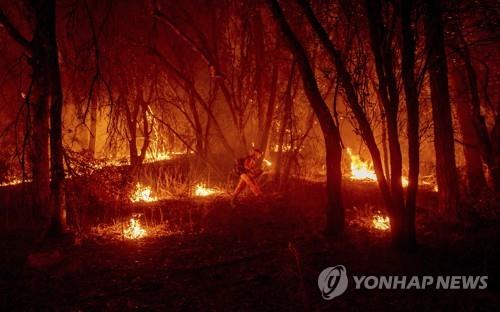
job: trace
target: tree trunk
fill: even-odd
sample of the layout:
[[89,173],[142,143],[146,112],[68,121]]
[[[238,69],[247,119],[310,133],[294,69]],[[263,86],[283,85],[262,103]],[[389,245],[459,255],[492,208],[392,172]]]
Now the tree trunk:
[[121,95],[118,99],[119,105],[123,105],[123,110],[124,108],[126,122],[128,130],[127,136],[128,142],[130,163],[133,170],[138,164],[137,136],[137,122],[138,108],[136,107],[131,111],[128,103],[126,99],[125,100],[126,96]]
[[426,45],[429,55],[429,82],[431,91],[432,115],[434,126],[434,144],[436,155],[436,174],[439,193],[438,192],[439,210],[440,214],[449,222],[455,222],[463,219],[463,214],[459,206],[459,194],[458,179],[455,158],[455,152],[453,132],[451,110],[448,87],[447,66],[447,60],[445,52],[443,27],[441,9],[439,0],[426,0],[426,12],[424,20],[424,24],[426,40]]
[[462,83],[467,80],[464,74],[459,68],[456,68],[451,76],[455,91],[455,105],[461,132],[462,144],[466,166],[467,182],[469,192],[473,197],[477,197],[486,186],[486,181],[482,166],[480,144],[474,128],[474,124],[473,117],[470,105],[469,89]]
[[[32,179],[32,197],[35,217],[40,229],[41,238],[43,238],[49,229],[56,235],[66,228],[66,216],[64,194],[64,174],[62,136],[62,108],[63,102],[59,68],[55,26],[56,18],[55,0],[34,0],[27,3],[34,22],[33,38],[28,42],[0,10],[0,22],[6,29],[10,36],[26,49],[29,55],[28,62],[32,69],[31,78],[31,84],[27,100],[29,108],[30,124],[28,131],[30,138],[29,156],[31,161]],[[49,136],[50,138],[50,159],[49,156]]]
[[330,40],[327,33],[315,16],[311,8],[306,0],[299,0],[299,3],[311,25],[334,65],[342,88],[344,90],[348,105],[353,113],[358,124],[361,135],[369,151],[372,158],[379,187],[383,199],[389,212],[391,212],[393,205],[389,188],[384,173],[381,156],[376,143],[374,135],[366,115],[358,100],[352,77],[348,71],[343,59],[342,54],[338,51]]
[[381,110],[381,116],[382,114],[381,121],[381,125],[382,129],[381,130],[382,134],[381,138],[382,144],[382,151],[384,156],[383,159],[385,176],[390,178],[390,167],[389,160],[390,162],[387,144],[388,140],[387,139],[387,127],[385,118],[383,115],[383,109],[380,104]]
[[[231,156],[235,157],[236,155],[235,151],[229,143],[219,123],[214,114],[211,106],[203,98],[197,90],[194,84],[181,72],[163,55],[155,49],[149,48],[148,52],[160,59],[160,60],[165,66],[169,72],[173,73],[175,77],[176,77],[184,83],[187,89],[186,92],[192,92],[192,94],[201,105],[207,114],[208,118],[211,120],[216,132],[221,139],[222,143],[226,150]],[[209,132],[208,132],[206,128],[205,135],[207,136]]]
[[415,32],[412,26],[411,18],[411,14],[414,7],[414,1],[410,0],[402,0],[400,3],[401,33],[402,37],[401,66],[402,77],[407,109],[407,124],[408,146],[409,170],[408,184],[406,192],[405,231],[408,235],[408,240],[411,245],[416,245],[415,213],[416,207],[416,200],[418,188],[419,166],[419,151],[420,147],[419,136],[419,103],[417,87],[415,79],[415,55],[416,43]]
[[33,186],[33,199],[35,210],[35,216],[40,222],[42,238],[45,233],[45,229],[51,220],[50,197],[50,171],[49,148],[49,114],[50,78],[48,75],[47,52],[46,48],[48,35],[49,20],[49,6],[38,3],[33,3],[32,9],[35,14],[36,22],[34,34],[32,42],[32,56],[29,63],[32,67],[32,80],[31,93],[29,99],[32,117],[31,141],[32,142],[31,153],[31,159]]
[[391,231],[394,244],[398,247],[403,247],[409,244],[407,243],[408,236],[405,218],[406,218],[404,196],[401,180],[402,174],[402,157],[399,139],[398,122],[399,96],[394,69],[394,58],[391,46],[391,42],[386,39],[388,29],[386,29],[382,16],[382,9],[380,0],[365,0],[365,7],[368,21],[371,47],[374,57],[379,85],[378,93],[384,108],[387,125],[390,161],[390,175],[391,196],[393,207],[391,214]]
[[67,226],[66,219],[65,184],[65,176],[63,160],[62,127],[63,94],[62,90],[56,36],[56,13],[55,0],[45,0],[45,4],[48,8],[47,12],[48,34],[47,42],[48,64],[48,73],[51,83],[50,131],[51,180],[51,222],[49,228],[49,233],[55,235],[59,235],[66,231]]
[[265,156],[268,146],[271,129],[275,108],[276,104],[275,105],[276,99],[277,90],[278,74],[278,65],[273,66],[272,76],[271,87],[266,115],[264,126],[261,137],[259,146]]
[[335,123],[328,108],[321,95],[309,61],[305,50],[293,32],[288,24],[281,8],[277,0],[267,0],[274,18],[283,34],[286,41],[298,64],[301,74],[305,93],[319,121],[325,141],[326,155],[327,181],[327,188],[328,204],[326,212],[327,219],[325,233],[330,236],[337,236],[342,234],[344,230],[344,212],[341,189],[341,163],[342,149],[339,129]]
[[[163,13],[157,5],[156,1],[151,1],[152,14],[156,18],[163,22],[169,27],[185,42],[190,46],[192,50],[198,54],[208,66],[212,76],[215,80],[215,83],[221,90],[226,103],[231,114],[232,119],[239,136],[239,151],[246,153],[248,146],[244,130],[242,110],[236,107],[234,95],[229,89],[225,81],[217,60],[217,53],[213,54],[200,46],[184,31],[179,28],[173,21],[173,20]],[[235,155],[234,151],[228,143],[224,139],[223,142],[232,155]],[[218,124],[214,118],[214,124],[216,127],[217,131],[221,133],[221,137],[224,138]],[[212,119],[212,112],[207,112]],[[164,58],[163,62],[167,62]],[[160,53],[154,53],[158,55]]]
[[497,114],[495,120],[494,125],[491,131],[490,136],[492,144],[492,155],[490,171],[493,179],[494,186],[496,191],[500,191],[500,114]]
[[31,139],[30,157],[32,176],[34,215],[37,223],[43,227],[47,224],[50,218],[48,212],[49,211],[50,179],[49,148],[49,82],[46,74],[46,52],[39,42],[40,38],[39,29],[35,33],[33,41],[33,54],[31,59],[32,73],[32,80],[31,93],[28,99],[30,105],[31,123],[30,135]]
[[90,113],[90,123],[89,140],[88,151],[91,157],[94,158],[96,157],[96,145],[97,123],[97,118],[98,102],[98,98],[96,93],[94,97],[91,102]]
[[314,124],[315,116],[313,110],[308,115],[304,134],[297,140],[297,144],[293,146],[289,156],[289,160],[286,165],[281,178],[282,182],[286,183],[289,179],[293,164],[298,165],[298,160],[301,149],[305,140],[308,136]]
[[141,108],[142,126],[143,140],[141,148],[141,152],[139,156],[139,165],[142,165],[147,154],[148,148],[149,150],[150,140],[150,133],[151,135],[150,126],[147,114],[148,114],[149,104],[144,100],[142,92],[140,92],[140,95],[138,101],[139,101],[138,106],[139,104]]
[[[203,158],[206,156],[204,142],[203,130],[199,115],[199,113],[196,106],[196,101],[194,96],[191,92],[187,92],[189,97],[188,102],[191,113],[193,117],[193,121],[196,141],[196,149],[198,154]],[[186,90],[189,90],[189,87],[186,87]]]
[[264,125],[265,120],[261,117],[264,115],[264,97],[263,86],[267,77],[264,71],[266,66],[265,61],[265,55],[266,57],[264,42],[264,27],[261,18],[260,11],[256,11],[253,15],[251,26],[252,24],[252,34],[254,34],[253,39],[255,55],[255,68],[254,85],[256,94],[257,112],[258,119],[257,122],[258,123],[257,136],[259,139],[263,137]]
[[500,153],[496,152],[493,146],[500,138],[493,136],[494,132],[492,130],[492,136],[488,135],[488,131],[484,117],[481,113],[481,104],[476,71],[473,65],[468,45],[459,26],[455,25],[454,30],[457,40],[457,48],[458,54],[462,59],[467,79],[470,98],[473,129],[474,129],[477,142],[481,152],[483,161],[485,162],[490,172],[493,179],[495,189],[500,191]]
[[295,65],[296,63],[294,59],[291,66],[290,73],[285,92],[283,113],[279,131],[278,140],[278,152],[276,160],[275,173],[275,182],[281,187],[282,168],[283,162],[283,145],[285,142],[285,136],[286,130],[291,128],[290,122],[291,116],[292,96],[292,87],[295,75]]

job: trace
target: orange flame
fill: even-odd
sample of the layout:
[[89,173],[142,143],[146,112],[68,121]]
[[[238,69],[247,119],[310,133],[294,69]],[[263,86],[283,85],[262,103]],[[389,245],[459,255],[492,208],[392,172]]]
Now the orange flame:
[[210,188],[204,184],[203,183],[199,183],[195,186],[194,191],[194,195],[198,197],[204,197],[213,195],[221,193],[221,191],[215,188]]
[[378,230],[385,231],[389,230],[390,228],[390,220],[388,216],[384,216],[380,214],[375,214],[372,220],[373,227]]
[[[373,164],[370,162],[361,160],[360,156],[352,153],[352,150],[349,148],[347,148],[347,152],[350,158],[350,164],[351,174],[350,178],[354,180],[360,180],[377,181],[377,177],[375,172],[373,168]],[[409,183],[409,179],[405,176],[401,176],[401,182],[403,187],[407,187]]]
[[152,153],[148,152],[144,160],[144,163],[148,163],[165,160],[169,160],[172,159],[172,153],[168,152],[162,152]]
[[146,230],[142,228],[139,219],[133,218],[131,218],[129,222],[129,226],[123,231],[124,237],[128,239],[139,239],[145,237],[147,234]]
[[352,153],[352,150],[349,148],[347,148],[347,152],[350,158],[351,179],[358,180],[364,180],[377,181],[376,175],[373,169],[373,165],[370,163],[361,160],[360,156]]
[[[8,181],[1,183],[0,182],[0,187],[9,186],[17,185],[23,183],[23,181],[22,179],[14,178],[13,179],[9,179]],[[25,182],[32,182],[29,180],[25,180]]]
[[151,187],[142,185],[142,184],[138,182],[135,189],[134,193],[130,196],[130,200],[133,202],[152,202],[158,200],[153,196],[151,194]]
[[401,178],[402,185],[403,187],[407,187],[409,185],[409,181],[407,177],[403,176]]

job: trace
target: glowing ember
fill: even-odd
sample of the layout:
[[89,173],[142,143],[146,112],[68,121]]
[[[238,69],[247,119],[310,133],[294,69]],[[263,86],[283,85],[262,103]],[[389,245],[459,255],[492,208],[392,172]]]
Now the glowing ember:
[[147,234],[146,230],[142,228],[139,219],[133,218],[131,218],[129,224],[129,225],[123,232],[125,238],[130,239],[139,239],[145,237]]
[[[287,152],[291,150],[292,149],[291,144],[283,144],[281,145],[281,149],[283,152]],[[274,152],[278,152],[280,150],[280,146],[279,144],[275,144],[275,145],[273,149]]]
[[152,153],[148,152],[144,160],[144,163],[148,163],[165,160],[169,160],[172,159],[172,153],[168,152],[164,152]]
[[409,181],[407,177],[403,176],[401,178],[402,185],[403,187],[407,187],[409,185]]
[[141,183],[137,183],[136,186],[134,193],[130,196],[130,200],[133,202],[152,202],[158,200],[153,196],[151,194],[151,187],[142,185]]
[[219,190],[215,188],[210,188],[206,186],[206,185],[202,183],[198,183],[195,187],[194,191],[194,195],[200,197],[204,197],[214,195],[220,193],[220,190]]
[[376,175],[373,169],[373,165],[370,163],[361,160],[360,156],[352,153],[351,149],[347,147],[347,152],[350,158],[350,163],[351,175],[350,177],[355,180],[366,180],[377,181]]
[[[6,182],[0,183],[0,187],[7,186],[17,185],[23,183],[23,180],[21,179],[11,179]],[[31,182],[30,180],[26,180],[25,182]]]
[[389,230],[390,228],[390,222],[389,217],[378,214],[374,216],[372,222],[374,228],[378,230],[385,231]]

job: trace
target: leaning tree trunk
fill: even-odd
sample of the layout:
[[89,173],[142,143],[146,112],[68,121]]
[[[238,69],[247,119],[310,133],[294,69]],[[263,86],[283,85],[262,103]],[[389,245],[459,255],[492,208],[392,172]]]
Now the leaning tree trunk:
[[440,4],[440,0],[426,0],[426,14],[424,20],[426,43],[429,55],[429,81],[431,93],[432,111],[432,115],[434,126],[434,144],[436,156],[436,173],[438,188],[439,213],[449,222],[455,222],[463,219],[463,214],[459,207],[459,194],[458,179],[455,158],[455,152],[451,110],[448,87],[447,66],[447,61],[444,43],[444,33]]
[[385,204],[391,214],[393,205],[390,190],[385,177],[380,153],[378,149],[374,135],[366,115],[358,100],[352,77],[348,71],[342,55],[336,48],[330,40],[328,34],[316,18],[311,8],[306,0],[300,0],[299,3],[321,43],[327,52],[331,60],[335,67],[339,80],[341,86],[347,99],[347,103],[352,111],[358,124],[361,135],[371,155],[373,162],[378,184]]
[[330,236],[337,236],[342,234],[344,230],[344,212],[341,189],[342,176],[341,173],[341,166],[342,148],[339,129],[335,123],[328,108],[321,95],[305,50],[297,38],[288,24],[281,8],[277,0],[267,0],[273,16],[279,27],[295,58],[300,70],[302,78],[304,91],[317,117],[321,127],[325,142],[326,154],[327,188],[328,204],[326,213],[327,221],[325,233]]

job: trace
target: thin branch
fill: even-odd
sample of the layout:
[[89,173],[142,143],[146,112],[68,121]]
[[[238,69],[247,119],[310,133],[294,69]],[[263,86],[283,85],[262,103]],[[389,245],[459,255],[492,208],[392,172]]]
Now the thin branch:
[[31,42],[24,37],[19,31],[11,22],[4,13],[2,9],[0,9],[0,24],[3,25],[9,35],[17,42],[29,51],[31,52],[32,51],[32,47]]

